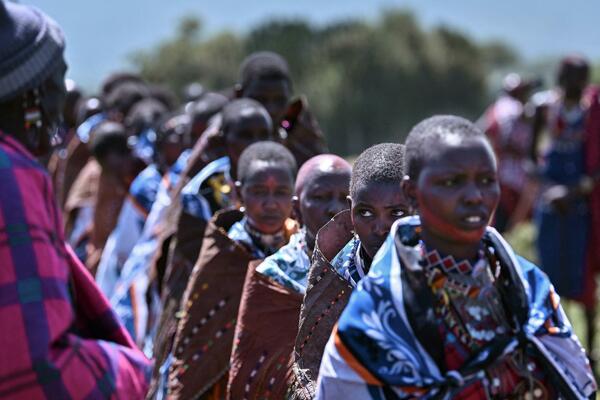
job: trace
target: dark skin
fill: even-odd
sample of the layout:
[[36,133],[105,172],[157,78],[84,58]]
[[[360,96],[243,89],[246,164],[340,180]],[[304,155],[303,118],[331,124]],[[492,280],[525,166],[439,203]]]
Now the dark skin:
[[240,198],[250,225],[260,232],[267,234],[274,234],[281,231],[287,218],[292,214],[292,200],[294,185],[294,178],[288,166],[256,160],[250,164],[248,175],[244,182],[236,182]]
[[500,190],[497,178],[497,167],[493,151],[486,139],[482,137],[465,139],[458,136],[449,135],[445,140],[431,143],[431,150],[417,178],[406,179],[403,183],[403,189],[412,206],[418,210],[422,224],[422,238],[427,245],[447,255],[451,255],[458,259],[473,259],[477,257],[481,239],[499,201]]
[[241,154],[247,147],[256,142],[260,141],[271,140],[272,123],[268,115],[265,114],[263,110],[255,109],[248,109],[239,116],[237,120],[229,124],[227,131],[222,133],[225,145],[226,152],[231,162],[231,171],[232,175],[236,174],[238,161]]
[[331,167],[333,166],[325,164],[318,166],[306,176],[305,183],[301,188],[296,190],[297,194],[294,198],[294,208],[295,214],[300,223],[306,228],[306,237],[307,245],[310,250],[314,249],[316,236],[319,229],[338,213],[348,208],[347,199],[351,170],[349,165],[345,166]]
[[40,107],[42,115],[42,125],[40,129],[34,128],[26,129],[24,125],[24,119],[23,98],[20,96],[4,104],[0,105],[0,130],[10,134],[20,142],[34,155],[40,157],[45,156],[51,149],[50,141],[54,130],[62,120],[62,114],[66,97],[66,90],[64,82],[64,78],[67,67],[64,60],[57,69],[39,88],[41,99]]
[[284,79],[255,79],[246,86],[241,89],[238,93],[238,97],[245,97],[253,99],[262,104],[270,115],[275,127],[279,126],[285,115],[290,98],[292,93],[290,83]]
[[401,217],[409,214],[409,203],[402,191],[400,184],[394,183],[370,183],[357,188],[354,198],[348,196],[348,202],[350,206],[352,223],[355,231],[361,242],[362,249],[371,261],[385,240],[394,222]]

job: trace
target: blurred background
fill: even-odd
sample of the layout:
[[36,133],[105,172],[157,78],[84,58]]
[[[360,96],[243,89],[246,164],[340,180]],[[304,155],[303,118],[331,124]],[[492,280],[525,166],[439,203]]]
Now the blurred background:
[[476,119],[500,90],[503,77],[509,72],[519,72],[529,78],[541,78],[544,86],[553,86],[557,60],[566,54],[577,53],[584,55],[595,64],[592,81],[600,81],[600,28],[597,23],[600,3],[578,0],[566,4],[559,0],[486,2],[485,7],[477,0],[435,1],[406,1],[312,0],[297,1],[265,0],[250,2],[223,0],[217,2],[140,0],[90,2],[70,0],[30,0],[30,4],[40,7],[59,22],[67,35],[68,76],[89,92],[93,92],[112,70],[129,70],[139,72],[150,82],[165,84],[179,93],[188,82],[198,81],[208,90],[223,90],[234,83],[241,60],[253,50],[275,50],[287,58],[292,70],[296,94],[305,94],[335,153],[353,156],[372,143],[402,139],[414,123],[433,113],[454,113]]

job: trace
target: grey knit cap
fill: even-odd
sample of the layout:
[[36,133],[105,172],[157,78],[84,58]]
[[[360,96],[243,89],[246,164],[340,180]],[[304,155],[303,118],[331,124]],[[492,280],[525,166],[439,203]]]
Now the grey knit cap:
[[0,0],[0,102],[4,102],[40,85],[63,63],[64,37],[56,22],[36,8]]

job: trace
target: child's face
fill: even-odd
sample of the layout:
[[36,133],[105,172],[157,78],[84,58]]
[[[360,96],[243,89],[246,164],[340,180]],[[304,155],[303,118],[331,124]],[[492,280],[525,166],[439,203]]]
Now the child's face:
[[255,100],[262,104],[268,112],[272,119],[274,125],[278,126],[284,117],[291,94],[290,85],[285,79],[256,79],[249,84],[243,91],[243,97],[247,97]]
[[285,220],[291,215],[294,180],[289,170],[284,166],[256,161],[250,164],[250,170],[245,181],[241,185],[240,193],[245,212],[250,224],[259,231],[266,234],[273,234],[278,232],[283,228]]
[[231,161],[232,165],[236,165],[242,152],[249,146],[255,142],[269,140],[271,139],[271,125],[266,116],[259,112],[243,117],[241,117],[235,122],[230,125],[228,131],[224,133],[226,151]]
[[307,231],[307,239],[312,245],[319,229],[338,213],[348,208],[346,199],[348,195],[348,191],[350,176],[350,170],[335,169],[327,171],[316,171],[312,177],[308,179],[301,193],[298,194],[298,212]]
[[450,254],[461,254],[466,246],[478,246],[488,224],[498,203],[500,190],[497,180],[496,162],[490,144],[483,138],[464,139],[455,137],[438,143],[431,150],[431,156],[425,163],[416,182],[412,180],[406,181],[404,188],[405,193],[417,207],[421,218],[424,238],[430,239],[433,245],[441,247]]
[[354,229],[361,241],[361,245],[369,257],[373,258],[376,253],[385,240],[390,230],[393,223],[399,218],[408,214],[409,210],[409,205],[407,200],[403,194],[400,184],[386,183],[376,183],[365,185],[357,190],[354,197],[350,199],[351,207],[351,216]]

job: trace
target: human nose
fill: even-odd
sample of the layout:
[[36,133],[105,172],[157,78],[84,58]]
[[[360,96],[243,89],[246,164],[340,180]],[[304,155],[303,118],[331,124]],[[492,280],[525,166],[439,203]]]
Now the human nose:
[[475,183],[473,182],[468,184],[465,188],[464,194],[464,198],[463,198],[466,203],[473,204],[478,204],[482,202],[483,198],[482,191],[480,187]]
[[347,203],[344,201],[337,199],[332,199],[329,203],[327,208],[327,212],[330,218],[332,218],[337,214],[347,208]]

